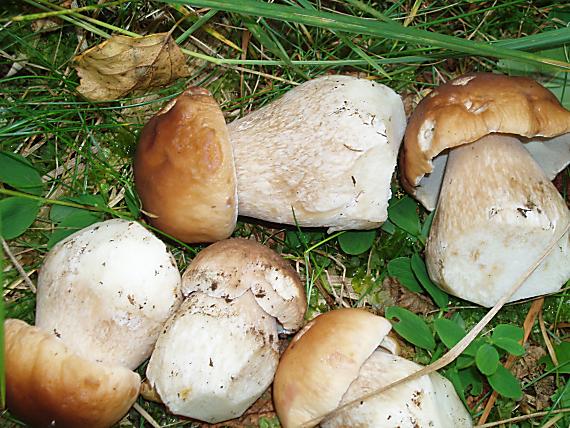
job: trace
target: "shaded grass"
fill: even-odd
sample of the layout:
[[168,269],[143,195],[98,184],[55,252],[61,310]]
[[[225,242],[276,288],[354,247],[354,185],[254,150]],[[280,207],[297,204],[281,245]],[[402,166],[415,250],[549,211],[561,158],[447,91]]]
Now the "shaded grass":
[[[20,153],[30,160],[46,181],[45,207],[33,227],[9,244],[25,269],[35,279],[50,237],[57,229],[49,217],[49,206],[66,196],[100,195],[107,205],[101,209],[109,216],[138,217],[138,202],[133,190],[131,159],[141,127],[148,116],[190,84],[206,86],[216,96],[229,120],[267,104],[298,83],[327,72],[346,73],[371,77],[416,100],[425,90],[463,72],[496,70],[496,57],[513,58],[530,64],[549,62],[541,53],[529,54],[511,49],[535,51],[564,45],[570,41],[570,30],[553,19],[553,13],[569,13],[568,5],[561,3],[493,2],[478,0],[467,2],[386,2],[381,10],[373,1],[283,1],[263,6],[253,1],[189,1],[149,2],[123,1],[100,5],[95,1],[80,2],[83,10],[67,11],[46,0],[26,0],[25,6],[15,5],[0,11],[4,20],[0,29],[0,149]],[[379,232],[372,249],[363,255],[351,256],[343,253],[336,238],[329,239],[323,232],[274,227],[241,221],[234,236],[252,237],[275,248],[300,268],[308,293],[312,313],[332,309],[327,295],[338,291],[338,277],[346,276],[359,298],[346,300],[350,305],[365,304],[377,311],[383,310],[382,284],[388,262],[395,257],[411,255],[417,247],[407,234]],[[193,74],[186,80],[145,95],[102,104],[83,101],[76,91],[77,79],[70,60],[84,47],[95,45],[114,33],[139,34],[171,30],[190,58]],[[24,285],[14,268],[6,261],[3,282],[7,316],[34,322],[34,295]],[[570,317],[568,306],[570,294],[568,287],[546,301],[544,312],[546,323],[554,326]],[[185,427],[193,424],[167,414],[162,406],[138,400],[159,423]],[[514,304],[502,309],[495,322],[522,323],[529,304]],[[58,15],[55,30],[43,32],[29,30],[38,10]],[[169,244],[182,270],[201,247],[184,246],[170,240]],[[467,324],[474,325],[485,311],[454,299],[450,311],[462,310]],[[500,400],[493,415],[494,421],[518,408],[513,400]],[[132,410],[129,417],[131,425],[145,426],[142,417]],[[185,9],[184,5],[216,5],[220,10]],[[557,329],[550,331],[554,340],[566,340]],[[5,76],[15,63],[23,68],[10,76]],[[566,377],[558,376],[557,387],[564,388]],[[543,343],[537,331],[532,336],[535,343]],[[247,29],[251,36],[248,43],[243,42]],[[20,22],[10,22],[12,16],[21,16]]]

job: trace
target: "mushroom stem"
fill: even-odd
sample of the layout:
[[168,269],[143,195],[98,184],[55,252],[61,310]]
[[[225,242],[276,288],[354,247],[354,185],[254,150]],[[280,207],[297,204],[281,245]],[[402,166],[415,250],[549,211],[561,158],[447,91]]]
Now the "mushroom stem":
[[305,83],[295,88],[276,101],[228,125],[236,166],[240,215],[272,222],[312,227],[328,227],[330,232],[347,229],[372,229],[383,223],[387,217],[387,203],[390,196],[390,184],[406,122],[403,104],[398,94],[386,86],[366,80],[345,76],[325,76]]
[[[426,248],[426,262],[431,278],[448,292],[485,306],[492,306],[512,284],[513,278],[517,278],[541,254],[546,244],[570,222],[570,213],[563,199],[533,158],[517,139],[506,135],[492,134],[478,140],[474,143],[454,148],[450,153],[435,216]],[[570,251],[569,234],[565,234],[558,246],[512,297],[511,301],[557,291],[570,275]]]

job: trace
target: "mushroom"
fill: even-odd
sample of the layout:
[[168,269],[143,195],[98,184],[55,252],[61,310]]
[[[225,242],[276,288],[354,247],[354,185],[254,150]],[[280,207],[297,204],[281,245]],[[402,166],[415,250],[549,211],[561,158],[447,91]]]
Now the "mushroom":
[[[144,127],[135,162],[135,180],[145,210],[150,213],[153,224],[178,238],[189,242],[212,241],[229,236],[233,228],[227,220],[219,221],[218,216],[229,211],[229,202],[234,202],[235,190],[229,180],[230,173],[222,173],[221,163],[229,170],[230,152],[220,148],[228,133],[234,150],[239,214],[267,221],[313,227],[329,227],[329,232],[347,229],[373,229],[386,220],[391,178],[394,171],[398,149],[404,133],[406,122],[403,104],[399,96],[391,89],[381,84],[348,76],[325,76],[307,82],[293,89],[276,101],[232,123],[226,128],[220,120],[221,112],[213,106],[214,102],[210,97],[206,105],[204,91],[195,89],[186,92],[170,104]],[[205,198],[201,194],[218,196],[225,185],[226,194],[215,202]],[[217,233],[194,234],[205,223],[208,230]],[[203,154],[214,150],[215,145],[217,156]]]
[[17,319],[9,319],[4,322],[5,336],[5,364],[7,405],[11,412],[27,423],[37,427],[88,428],[106,428],[121,420],[138,396],[140,381],[139,375],[121,366],[97,362],[81,357],[54,335]]
[[301,327],[307,306],[304,290],[297,273],[281,256],[266,246],[252,240],[233,238],[216,243],[201,251],[184,273],[182,283],[182,291],[185,296],[197,291],[203,292],[213,297],[232,300],[251,290],[258,305],[266,312],[277,319],[286,332],[295,332]]
[[234,300],[218,299],[199,292],[194,293],[185,300],[177,313],[168,322],[158,340],[147,369],[147,378],[163,402],[172,413],[214,423],[238,417],[265,391],[272,381],[277,365],[279,356],[276,320],[264,312],[255,301],[250,290]]
[[[429,209],[433,208],[437,199],[437,207],[426,248],[426,264],[431,278],[444,290],[461,298],[486,306],[493,306],[512,285],[539,257],[554,238],[560,235],[570,220],[570,213],[563,199],[549,180],[570,162],[570,112],[564,109],[551,92],[530,79],[485,73],[464,75],[439,87],[422,100],[410,118],[401,159],[402,180],[403,186]],[[567,233],[558,245],[512,297],[511,301],[557,291],[570,277],[570,241]],[[523,145],[522,137],[536,139]],[[545,172],[540,167],[542,160],[549,170]]]
[[276,412],[284,428],[316,426],[319,422],[322,427],[344,427],[363,426],[380,428],[405,427],[472,427],[471,417],[461,402],[450,382],[436,372],[392,388],[376,396],[335,412],[338,407],[421,369],[421,366],[391,353],[397,349],[387,335],[392,327],[387,320],[361,309],[350,308],[334,310],[318,316],[308,324],[295,336],[282,356],[274,380],[273,395]]
[[39,273],[37,294],[36,323],[37,327],[59,338],[81,357],[107,364],[119,365],[133,369],[139,366],[150,354],[163,325],[181,302],[180,283],[181,279],[174,259],[161,241],[136,222],[119,219],[115,219],[94,224],[70,236],[53,247],[45,259]]
[[274,252],[261,244],[243,239],[231,239],[216,243],[203,250],[192,262],[183,277],[183,293],[189,295],[180,308],[169,320],[159,338],[147,368],[147,377],[150,385],[170,411],[176,414],[214,423],[238,417],[264,392],[271,383],[279,360],[278,337],[278,322],[288,330],[296,331],[301,325],[306,307],[306,299],[296,272]]
[[223,115],[218,105],[209,92],[202,88],[193,87],[185,91],[178,97],[169,103],[146,124],[141,134],[134,163],[134,173],[137,190],[150,221],[157,228],[185,242],[212,242],[229,237],[235,228],[237,217],[237,187],[233,153]]

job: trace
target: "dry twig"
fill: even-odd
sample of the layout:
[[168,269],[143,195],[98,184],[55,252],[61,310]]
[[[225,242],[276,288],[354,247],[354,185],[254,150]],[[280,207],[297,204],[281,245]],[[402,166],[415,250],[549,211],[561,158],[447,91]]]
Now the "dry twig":
[[34,293],[36,293],[36,288],[35,286],[19,262],[13,254],[10,249],[6,241],[2,238],[0,238],[2,240],[2,244],[4,251],[8,256],[15,267],[21,276],[23,280],[28,286],[30,290]]

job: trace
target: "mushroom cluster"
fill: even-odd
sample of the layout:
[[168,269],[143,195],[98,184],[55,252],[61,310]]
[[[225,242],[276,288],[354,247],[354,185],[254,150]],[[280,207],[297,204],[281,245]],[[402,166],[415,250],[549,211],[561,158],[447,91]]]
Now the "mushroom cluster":
[[229,236],[234,228],[238,211],[242,215],[271,222],[314,227],[328,227],[330,231],[349,229],[373,229],[386,221],[391,180],[406,123],[403,104],[398,94],[388,87],[368,80],[347,76],[325,76],[308,81],[288,92],[278,100],[226,126],[221,110],[208,92],[200,88],[191,88],[170,103],[144,127],[138,147],[134,167],[137,189],[150,220],[158,228],[185,242],[212,242]]
[[[302,327],[308,301],[297,272],[276,252],[250,239],[225,239],[234,232],[238,214],[266,221],[335,230],[376,228],[386,220],[391,181],[401,141],[405,135],[400,161],[403,187],[430,210],[437,209],[426,247],[426,264],[431,278],[447,292],[485,306],[494,305],[570,222],[570,211],[550,179],[570,162],[570,115],[549,91],[530,79],[482,73],[462,76],[435,89],[414,110],[407,128],[402,100],[393,90],[372,81],[346,76],[326,76],[303,83],[269,105],[228,125],[212,95],[203,88],[190,88],[160,111],[143,129],[134,165],[137,188],[150,223],[171,236],[186,242],[216,242],[197,254],[182,277],[167,246],[135,221],[115,220],[97,223],[60,241],[47,255],[38,278],[36,327],[11,318],[5,322],[7,405],[13,413],[34,426],[107,427],[121,419],[139,394],[140,376],[132,371],[150,356],[146,372],[150,390],[172,413],[212,423],[239,417],[273,383],[275,408],[283,426],[472,427],[471,418],[448,380],[434,372],[344,408],[347,403],[420,370],[421,366],[399,356],[389,321],[361,309],[338,309],[319,316],[299,331],[280,359],[278,335],[295,333]],[[511,300],[557,291],[570,277],[570,236],[568,232]]]
[[371,427],[380,428],[407,427],[446,427],[467,428],[472,426],[471,416],[462,403],[450,382],[437,373],[432,373],[410,382],[392,388],[372,398],[336,411],[341,406],[417,371],[422,367],[397,355],[398,348],[388,334],[391,329],[390,321],[362,309],[338,309],[318,316],[303,328],[293,339],[280,360],[274,382],[274,401],[277,414],[284,428],[321,426],[326,427]]
[[[441,287],[452,294],[484,306],[493,306],[541,254],[554,238],[562,233],[570,221],[570,210],[550,180],[570,162],[570,114],[547,89],[530,79],[485,73],[464,75],[435,89],[421,101],[411,116],[406,132],[400,165],[403,186],[429,209],[436,209],[426,248],[426,264],[431,278]],[[511,298],[517,300],[557,291],[570,277],[570,235],[566,233],[557,246]]]
[[31,326],[20,320],[8,319],[5,323],[6,398],[9,409],[24,421],[36,426],[79,427],[107,427],[118,421],[129,409],[139,394],[140,376],[131,371],[149,356],[164,323],[181,303],[180,283],[181,278],[174,260],[162,242],[136,222],[116,219],[95,224],[72,235],[57,244],[48,254],[40,271],[37,294],[36,326]]
[[242,239],[229,239],[213,244],[199,253],[183,275],[183,292],[187,297],[180,308],[168,321],[158,340],[147,368],[147,376],[151,386],[172,413],[213,423],[239,417],[272,383],[279,358],[278,339],[279,330],[293,332],[301,327],[306,309],[306,298],[299,277],[287,262],[269,248],[254,241]]

